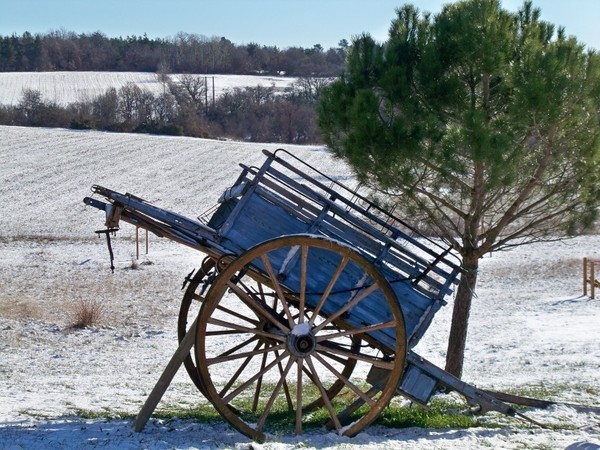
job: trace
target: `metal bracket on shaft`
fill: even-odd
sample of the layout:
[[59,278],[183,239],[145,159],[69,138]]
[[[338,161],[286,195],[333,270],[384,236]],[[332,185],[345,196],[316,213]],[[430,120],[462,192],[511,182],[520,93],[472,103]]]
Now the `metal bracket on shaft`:
[[108,250],[109,250],[110,264],[111,272],[114,273],[114,257],[112,248],[111,244],[110,233],[114,233],[118,230],[117,229],[111,228],[106,228],[108,229],[94,231],[99,235],[101,234],[105,234],[107,242]]

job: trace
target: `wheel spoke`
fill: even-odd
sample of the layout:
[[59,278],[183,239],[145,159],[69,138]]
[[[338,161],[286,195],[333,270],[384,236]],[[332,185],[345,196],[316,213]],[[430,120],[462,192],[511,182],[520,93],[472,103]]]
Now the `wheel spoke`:
[[320,345],[322,344],[317,344],[316,351],[328,353],[328,352],[340,355],[350,359],[354,359],[360,361],[366,362],[380,368],[391,370],[394,366],[394,360],[387,361],[373,356],[367,355],[360,353],[355,353],[331,347]]
[[340,356],[325,351],[321,351],[320,354],[327,357],[332,360],[336,362],[341,364],[345,364],[347,362],[348,358],[344,358]]
[[[278,365],[279,372],[283,382],[283,386],[284,392],[288,406],[289,411],[293,410],[293,404],[290,393],[288,384],[286,379],[285,376],[287,373],[287,371],[284,375],[284,371],[280,361]],[[279,354],[276,350],[275,354],[278,358]]]
[[192,299],[201,302],[203,302],[205,298],[204,297],[199,295],[195,293],[194,292],[191,296]]
[[231,289],[232,289],[241,300],[260,317],[261,317],[279,328],[284,332],[288,332],[289,328],[282,324],[280,320],[275,316],[261,303],[257,299],[253,298],[250,294],[241,289],[238,285],[230,281],[225,284]]
[[[285,348],[285,344],[279,344],[281,345],[260,350],[256,352],[245,352],[231,355],[219,356],[211,358],[207,358],[206,361],[208,365],[212,365],[217,363],[221,363],[238,359],[244,358],[250,355],[260,354],[271,351],[275,349],[281,349]],[[256,339],[254,336],[252,339]]]
[[[262,430],[264,426],[267,417],[272,408],[275,401],[281,389],[281,387],[285,385],[285,381],[287,374],[292,366],[293,362],[293,358],[290,357],[285,368],[281,374],[281,376],[272,393],[257,423],[257,430]],[[279,361],[278,363],[279,367],[281,364]],[[281,372],[281,366],[280,369]]]
[[[365,403],[362,398],[357,398],[356,400],[347,406],[340,412],[339,417],[342,421],[343,420],[350,418],[351,414],[355,412],[358,409]],[[373,386],[364,394],[372,399],[380,392],[380,387]]]
[[368,326],[360,328],[350,329],[328,334],[323,334],[316,337],[317,342],[319,342],[339,337],[343,337],[352,336],[359,334],[364,334],[382,329],[396,327],[396,321],[389,321],[387,322]]
[[[256,412],[258,405],[258,403],[262,386],[262,382],[263,378],[262,375],[258,378],[252,408],[252,412]],[[264,370],[266,363],[268,353],[263,353],[262,358],[260,369],[261,373]]]
[[[273,368],[278,363],[290,354],[286,351],[273,361],[263,368],[257,373],[233,391],[227,396],[222,398],[224,402],[228,403],[258,379]],[[271,348],[266,351],[271,349]]]
[[239,334],[239,332],[235,330],[212,330],[214,331],[209,331],[205,332],[205,335],[208,336],[230,335],[233,334]]
[[236,280],[237,284],[244,290],[253,298],[258,301],[262,304],[267,305],[267,298],[273,298],[273,305],[271,305],[274,311],[277,303],[277,295],[274,293],[266,293],[264,290],[264,286],[262,282],[257,282],[258,289],[252,287],[247,285],[243,280]]
[[313,331],[316,333],[321,330],[330,323],[336,319],[363,300],[380,287],[376,283],[372,284],[358,293],[345,304],[338,310],[333,314],[328,317],[321,323],[315,327]]
[[343,256],[327,286],[315,308],[313,313],[309,321],[309,325],[313,327],[315,318],[319,315],[321,309],[327,299],[337,280],[344,269],[348,261],[348,256]]
[[238,332],[246,333],[264,337],[280,341],[285,341],[285,338],[282,336],[277,334],[271,333],[255,328],[250,328],[241,326],[214,318],[210,318],[208,322],[210,324],[220,326],[234,330]]
[[251,319],[251,318],[243,315],[238,312],[232,310],[221,305],[219,305],[215,308],[218,310],[226,313],[237,318],[256,326],[259,324],[259,321]]
[[266,269],[273,284],[273,286],[282,305],[289,323],[290,328],[293,328],[294,324],[294,321],[280,284],[275,274],[269,259],[266,254],[261,255],[261,260]]
[[302,434],[302,430],[303,398],[303,387],[302,378],[304,359],[300,357],[297,361],[297,382],[296,405],[296,419],[295,424],[296,434]]
[[299,308],[299,312],[298,323],[304,323],[304,315],[306,292],[307,263],[308,251],[308,247],[305,245],[301,245],[301,274],[300,287]]
[[307,365],[308,365],[313,376],[313,381],[319,390],[321,394],[322,399],[329,414],[338,432],[341,428],[341,425],[325,389],[319,378],[317,371],[315,369],[314,365],[310,356],[306,358]]
[[256,336],[252,336],[234,347],[231,348],[217,356],[216,358],[226,357],[230,355],[251,343],[252,342],[258,339],[258,337]]
[[331,372],[347,386],[353,391],[361,398],[372,407],[375,402],[369,397],[359,388],[347,378],[332,366],[323,358],[317,353],[314,353],[313,356]]
[[[237,380],[246,367],[250,362],[253,359],[254,355],[252,356],[248,356],[231,378],[227,384],[223,388],[219,393],[221,397],[225,395],[230,388]],[[263,343],[259,341],[256,345],[252,352],[254,352],[260,348]],[[265,353],[263,356],[267,355]]]

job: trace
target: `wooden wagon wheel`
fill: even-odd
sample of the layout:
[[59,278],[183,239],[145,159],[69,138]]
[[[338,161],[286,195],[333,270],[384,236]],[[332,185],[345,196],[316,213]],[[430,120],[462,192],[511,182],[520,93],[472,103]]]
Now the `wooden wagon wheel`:
[[[206,290],[205,285],[207,278],[215,267],[216,261],[211,257],[207,257],[202,263],[200,267],[189,281],[180,306],[178,321],[178,338],[180,344],[199,312],[204,296]],[[184,366],[190,378],[200,391],[205,394],[197,369],[194,352],[191,352],[184,360]],[[343,366],[342,375],[347,378],[351,376],[357,361],[353,358],[347,358]],[[338,380],[327,389],[327,398],[334,398],[344,386],[343,380]],[[352,336],[351,351],[357,352],[361,344],[361,340],[359,336]],[[308,410],[323,406],[323,402],[322,398],[318,398],[311,404],[308,405],[303,409]],[[274,308],[279,308],[279,303],[274,300],[273,305]]]
[[[239,431],[258,441],[263,441],[267,430],[288,427],[299,435],[306,427],[328,422],[341,434],[353,436],[374,420],[394,395],[404,369],[406,350],[406,340],[403,316],[391,287],[375,266],[351,248],[333,240],[311,235],[294,235],[277,238],[258,245],[230,263],[213,282],[202,305],[197,326],[195,352],[199,375],[206,395],[220,413]],[[389,372],[384,385],[373,388],[365,382],[367,373],[373,366]],[[356,345],[361,339],[369,345]]]

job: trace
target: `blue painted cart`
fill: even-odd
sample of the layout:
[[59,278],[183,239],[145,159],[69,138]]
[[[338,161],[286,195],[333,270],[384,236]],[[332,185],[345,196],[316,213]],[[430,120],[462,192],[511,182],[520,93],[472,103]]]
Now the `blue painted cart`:
[[261,167],[243,167],[237,181],[222,195],[216,208],[196,220],[159,208],[135,196],[95,186],[91,189],[109,202],[86,197],[85,203],[106,212],[106,233],[117,230],[121,220],[196,249],[207,255],[198,271],[187,276],[178,325],[180,346],[138,417],[135,427],[141,430],[179,366],[183,363],[196,386],[237,430],[261,442],[268,431],[288,427],[297,433],[322,422],[346,435],[353,436],[374,420],[397,393],[426,406],[433,393],[440,388],[460,391],[472,404],[514,415],[516,411],[487,393],[468,385],[421,358],[413,351],[460,275],[460,264],[448,248],[426,237],[364,197],[332,179],[282,149],[273,154],[265,151],[266,159]]

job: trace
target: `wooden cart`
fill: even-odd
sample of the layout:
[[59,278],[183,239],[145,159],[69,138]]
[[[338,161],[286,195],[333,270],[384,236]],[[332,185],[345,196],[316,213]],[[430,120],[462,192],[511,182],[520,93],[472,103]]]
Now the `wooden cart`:
[[397,394],[425,405],[438,389],[455,390],[466,396],[471,404],[513,415],[517,412],[493,396],[459,380],[417,355],[412,349],[421,339],[461,273],[460,263],[448,247],[426,237],[374,203],[283,150],[272,153],[265,151],[266,159],[262,167],[243,167],[238,179],[221,197],[217,207],[204,217],[191,219],[155,206],[135,196],[93,185],[92,190],[108,202],[86,197],[83,202],[106,212],[106,237],[124,221],[196,249],[207,255],[198,270],[188,276],[178,322],[180,346],[136,420],[136,430],[142,428],[182,362],[197,388],[236,429],[260,442],[270,430],[302,432],[305,428],[324,423],[343,435],[354,436],[371,423]]

